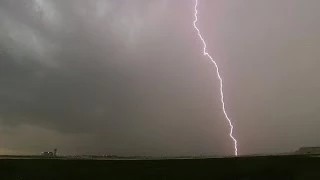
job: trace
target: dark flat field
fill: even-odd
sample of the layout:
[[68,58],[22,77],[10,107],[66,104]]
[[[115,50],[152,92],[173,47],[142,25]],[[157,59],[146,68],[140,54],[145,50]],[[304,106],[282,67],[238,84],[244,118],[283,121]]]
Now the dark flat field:
[[144,179],[148,180],[159,179],[214,179],[241,179],[245,180],[254,179],[279,179],[283,180],[290,179],[320,179],[320,158],[316,157],[300,156],[266,156],[264,157],[249,157],[227,158],[195,159],[148,160],[103,160],[81,159],[69,159],[65,158],[59,159],[39,159],[25,158],[23,159],[7,158],[0,159],[0,180],[11,180],[15,179],[34,180],[71,180],[86,179],[90,180],[101,179],[109,180],[122,179]]

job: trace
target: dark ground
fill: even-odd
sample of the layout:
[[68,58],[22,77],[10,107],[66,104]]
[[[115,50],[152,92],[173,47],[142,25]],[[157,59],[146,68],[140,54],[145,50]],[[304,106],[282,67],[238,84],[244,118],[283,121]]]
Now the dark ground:
[[34,180],[77,180],[86,179],[90,180],[101,179],[144,179],[148,180],[159,179],[184,179],[241,179],[245,180],[254,179],[279,179],[283,180],[290,179],[320,179],[320,157],[294,156],[271,156],[267,157],[248,157],[228,158],[206,159],[147,160],[91,160],[43,159],[0,159],[0,180],[11,180],[15,179]]

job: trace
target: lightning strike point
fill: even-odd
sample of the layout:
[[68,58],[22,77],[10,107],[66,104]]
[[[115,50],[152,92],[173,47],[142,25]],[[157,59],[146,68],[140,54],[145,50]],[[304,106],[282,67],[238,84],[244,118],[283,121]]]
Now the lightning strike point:
[[223,87],[223,80],[220,74],[218,65],[212,57],[207,51],[207,46],[205,41],[201,33],[201,32],[197,26],[198,18],[198,8],[197,10],[198,4],[198,0],[195,0],[194,13],[194,18],[193,25],[196,30],[199,37],[202,42],[203,46],[203,55],[208,57],[215,66],[216,68],[217,76],[220,82],[220,91],[222,107],[223,112],[226,119],[229,125],[230,129],[229,135],[232,140],[233,140],[234,146],[234,155],[237,156],[238,154],[238,143],[236,139],[233,135],[233,131],[234,127],[231,120],[229,118],[225,108],[224,98]]

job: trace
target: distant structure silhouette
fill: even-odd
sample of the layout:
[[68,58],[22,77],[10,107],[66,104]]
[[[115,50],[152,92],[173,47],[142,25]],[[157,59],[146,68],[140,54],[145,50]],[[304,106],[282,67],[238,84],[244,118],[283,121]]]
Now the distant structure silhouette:
[[302,147],[294,153],[297,153],[295,154],[308,155],[320,155],[320,147]]
[[54,156],[54,153],[52,152],[43,152],[42,151],[41,156],[50,157]]
[[42,151],[41,156],[50,157],[56,157],[57,155],[57,148],[56,148],[52,151],[54,152],[43,152]]

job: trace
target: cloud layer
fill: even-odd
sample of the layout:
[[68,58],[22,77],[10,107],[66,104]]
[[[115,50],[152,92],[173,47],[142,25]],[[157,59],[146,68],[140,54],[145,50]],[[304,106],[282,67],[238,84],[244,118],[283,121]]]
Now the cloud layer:
[[[232,154],[232,142],[228,135],[228,126],[222,114],[219,93],[219,86],[214,67],[205,57],[201,56],[201,43],[192,27],[193,15],[193,1],[143,0],[132,1],[128,0],[1,0],[0,8],[0,153],[36,153],[56,147],[64,154],[83,153],[141,155],[191,155],[212,154],[221,155]],[[200,1],[199,25],[207,41],[209,50],[216,58],[224,78],[227,110],[235,125],[235,134],[239,141],[240,154],[281,152],[293,150],[304,145],[317,145],[319,135],[318,130],[318,90],[320,86],[317,80],[318,74],[320,40],[318,34],[320,26],[316,18],[320,15],[316,8],[320,6],[317,0],[305,2],[297,0],[265,1],[235,0],[221,1]]]

